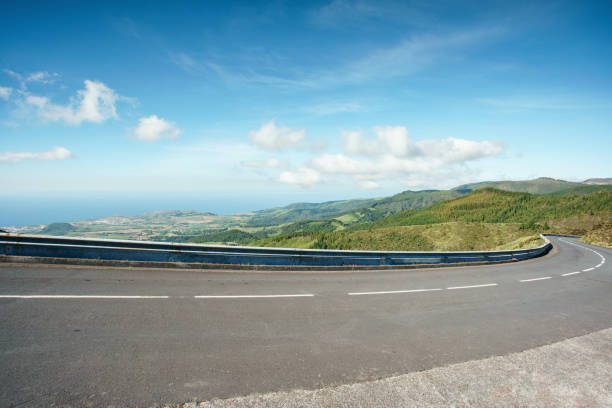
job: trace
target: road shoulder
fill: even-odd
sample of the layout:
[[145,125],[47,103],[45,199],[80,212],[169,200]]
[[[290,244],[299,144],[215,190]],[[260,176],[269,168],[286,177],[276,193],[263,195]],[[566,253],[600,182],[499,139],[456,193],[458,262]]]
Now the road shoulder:
[[501,406],[612,407],[612,327],[601,331],[513,354],[466,362],[373,381],[312,390],[297,390],[264,394],[258,394],[223,400],[182,404],[178,407],[216,408],[229,407],[327,407],[368,406],[400,407],[413,406],[426,407],[459,406],[482,407]]

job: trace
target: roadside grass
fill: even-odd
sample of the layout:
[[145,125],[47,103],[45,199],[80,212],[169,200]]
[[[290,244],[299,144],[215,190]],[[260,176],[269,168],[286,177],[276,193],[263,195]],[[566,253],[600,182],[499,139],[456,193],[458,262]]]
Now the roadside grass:
[[318,233],[300,233],[293,235],[274,237],[252,243],[259,246],[319,249],[386,250],[391,251],[448,251],[532,248],[544,243],[536,233],[522,229],[519,223],[477,223],[452,222],[438,224],[407,226],[401,226],[344,232]]
[[581,240],[586,243],[605,247],[612,248],[612,223],[607,223],[609,224],[604,224],[584,234]]

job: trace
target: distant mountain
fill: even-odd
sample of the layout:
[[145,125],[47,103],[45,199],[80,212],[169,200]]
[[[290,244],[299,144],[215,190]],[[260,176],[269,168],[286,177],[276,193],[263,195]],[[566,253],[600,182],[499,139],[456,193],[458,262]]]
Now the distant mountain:
[[548,194],[567,189],[573,187],[577,187],[583,185],[582,183],[572,182],[545,177],[541,177],[533,180],[515,181],[489,181],[467,184],[456,187],[453,190],[461,191],[467,193],[481,188],[492,187],[501,190],[516,192],[526,192],[534,194]]
[[570,195],[574,195],[589,194],[600,191],[612,191],[612,185],[605,184],[597,185],[595,184],[591,185],[583,184],[581,185],[552,193],[552,195],[565,196]]
[[261,210],[250,213],[247,225],[253,227],[259,227],[306,221],[332,218],[340,215],[348,211],[372,205],[378,199],[351,199],[353,200],[332,201],[320,203],[298,203],[287,205],[287,206]]
[[591,185],[608,185],[612,184],[612,178],[592,178],[585,180],[583,183]]

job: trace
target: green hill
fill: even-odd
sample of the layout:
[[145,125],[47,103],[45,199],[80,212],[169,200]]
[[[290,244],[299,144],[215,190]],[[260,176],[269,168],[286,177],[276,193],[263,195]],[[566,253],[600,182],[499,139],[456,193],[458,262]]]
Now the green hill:
[[582,183],[570,182],[546,177],[542,177],[533,180],[515,181],[489,181],[467,184],[456,187],[454,190],[466,191],[469,192],[488,187],[495,188],[501,190],[517,192],[526,192],[534,194],[547,194],[567,189],[573,187],[582,186]]
[[581,213],[594,213],[612,211],[612,191],[602,191],[590,194],[561,196],[547,195],[537,195],[526,193],[518,193],[498,190],[491,188],[485,188],[465,196],[437,204],[422,210],[401,212],[372,223],[373,227],[432,224],[453,221],[476,222],[514,222],[530,224],[567,217]]
[[297,203],[286,206],[256,211],[252,213],[245,224],[250,227],[258,227],[284,224],[294,222],[298,222],[331,218],[352,210],[368,206],[377,201],[377,199],[356,199],[352,200],[333,201],[321,203]]
[[307,232],[270,238],[257,242],[259,246],[322,249],[380,250],[397,251],[439,251],[512,249],[535,247],[543,243],[538,234],[524,231],[519,224],[450,222],[441,224],[425,225],[401,226],[344,232],[323,233]]
[[[347,249],[421,250],[460,249],[490,249],[494,243],[497,249],[519,242],[535,244],[539,232],[550,232],[590,234],[601,243],[606,241],[606,231],[612,220],[612,192],[605,190],[589,194],[571,195],[537,195],[486,188],[458,198],[438,203],[424,209],[403,211],[369,223],[357,224],[342,231],[328,232],[304,231],[269,238],[255,243],[264,246],[292,246],[312,248]],[[582,217],[578,222],[572,222],[576,217]]]
[[68,223],[53,223],[44,227],[40,232],[41,234],[50,235],[63,235],[67,234],[76,229],[72,224]]

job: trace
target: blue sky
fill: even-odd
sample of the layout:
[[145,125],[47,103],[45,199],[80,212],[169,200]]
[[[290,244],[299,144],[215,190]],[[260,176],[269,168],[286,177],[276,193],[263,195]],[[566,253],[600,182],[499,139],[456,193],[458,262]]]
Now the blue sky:
[[[408,189],[448,188],[467,182],[496,179],[522,179],[546,176],[571,180],[612,176],[612,52],[611,7],[609,2],[378,2],[354,1],[286,2],[177,2],[4,2],[0,7],[0,193],[6,203],[21,203],[43,197],[64,200],[103,197],[109,204],[104,211],[121,212],[121,201],[146,202],[129,210],[175,207],[226,212],[248,210],[296,202],[390,195]],[[8,223],[20,204],[4,204],[1,223]]]

